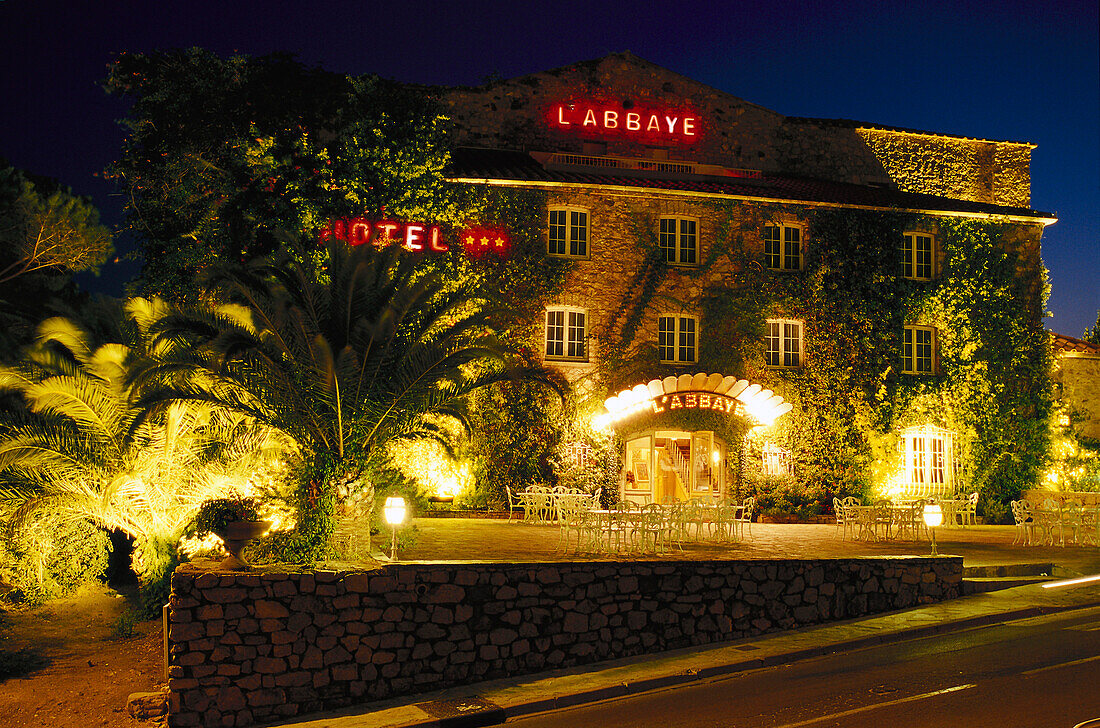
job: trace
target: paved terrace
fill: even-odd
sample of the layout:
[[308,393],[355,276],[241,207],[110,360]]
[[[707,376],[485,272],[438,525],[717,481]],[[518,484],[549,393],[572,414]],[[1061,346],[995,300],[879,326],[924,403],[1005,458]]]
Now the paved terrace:
[[[679,559],[700,560],[729,559],[797,559],[866,556],[923,555],[930,553],[930,541],[884,541],[873,543],[842,539],[835,525],[801,524],[751,524],[751,537],[736,543],[684,542],[682,553],[677,549],[662,555],[623,553],[610,555],[564,552],[558,547],[559,527],[485,518],[417,518],[412,520],[417,532],[415,543],[397,554],[400,561],[542,562],[546,561]],[[974,526],[967,528],[940,528],[935,532],[939,554],[963,555],[966,567],[1007,565],[1029,563],[1049,563],[1079,574],[1100,574],[1100,548],[1094,545],[1014,546],[1015,530],[1014,526]],[[388,553],[389,542],[379,540],[380,547]]]

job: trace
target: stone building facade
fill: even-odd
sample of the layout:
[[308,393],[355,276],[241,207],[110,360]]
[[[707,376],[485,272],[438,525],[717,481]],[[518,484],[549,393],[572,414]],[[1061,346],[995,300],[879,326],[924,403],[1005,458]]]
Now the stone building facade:
[[1100,345],[1062,335],[1054,335],[1053,344],[1055,359],[1053,378],[1056,386],[1055,395],[1065,408],[1070,425],[1077,436],[1087,440],[1100,441]]
[[[1053,216],[1030,209],[1030,143],[988,140],[839,120],[787,117],[622,52],[591,61],[480,87],[436,90],[454,126],[453,181],[500,188],[538,190],[546,196],[546,252],[570,261],[569,278],[548,306],[533,346],[594,402],[625,391],[592,411],[616,419],[615,407],[657,413],[660,395],[672,403],[676,378],[715,371],[714,362],[725,362],[726,386],[746,407],[733,431],[770,424],[746,411],[767,402],[773,415],[792,409],[795,420],[815,376],[806,363],[823,361],[832,339],[816,299],[799,294],[800,287],[829,288],[829,276],[845,280],[830,241],[816,238],[825,212],[841,226],[880,214],[902,223],[870,256],[891,256],[882,287],[934,287],[949,262],[945,238],[960,220],[996,224],[996,246],[1011,257],[1013,306],[1021,312],[1025,340],[1041,336],[1044,284],[1039,240]],[[874,391],[873,377],[934,380],[980,346],[964,340],[973,333],[955,325],[932,303],[909,309],[904,320],[849,322],[845,327],[895,327],[896,350],[869,352],[879,368],[857,387]],[[890,447],[892,489],[910,495],[948,494],[956,489],[954,452],[970,448],[977,429],[943,416],[898,418]],[[691,463],[714,458],[714,470],[732,474],[743,444],[711,437],[696,446],[691,425],[650,424],[634,470],[629,443],[624,451],[623,489],[642,477],[675,470],[686,490],[728,496],[733,476],[698,475]],[[765,443],[761,466],[766,472],[789,473],[813,455],[805,437],[800,451],[788,443]],[[714,302],[730,291],[749,301],[752,288],[793,291],[740,314],[715,314]],[[752,353],[742,361],[723,356],[732,343]],[[663,493],[652,481],[637,500],[656,500]],[[871,299],[866,287],[850,295]]]

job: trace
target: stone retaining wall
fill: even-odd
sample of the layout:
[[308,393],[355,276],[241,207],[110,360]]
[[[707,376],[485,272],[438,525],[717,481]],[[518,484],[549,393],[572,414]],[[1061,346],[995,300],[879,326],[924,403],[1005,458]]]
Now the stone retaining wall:
[[399,564],[371,571],[221,572],[184,564],[173,576],[170,613],[169,726],[242,726],[362,702],[490,679],[744,637],[891,610],[959,596],[962,557],[897,557],[810,560],[597,562],[518,564]]

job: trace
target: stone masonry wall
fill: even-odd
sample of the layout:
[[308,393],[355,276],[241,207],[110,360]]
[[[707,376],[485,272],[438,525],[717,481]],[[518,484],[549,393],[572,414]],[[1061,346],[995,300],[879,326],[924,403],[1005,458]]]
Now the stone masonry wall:
[[882,164],[897,187],[902,191],[931,194],[950,198],[1010,206],[1027,207],[1030,203],[1030,173],[1029,169],[1031,145],[1011,142],[998,142],[886,130],[862,128],[857,132]]
[[1091,439],[1100,440],[1100,357],[1088,355],[1063,355],[1058,357],[1054,374],[1055,382],[1060,385],[1061,401],[1071,413],[1071,421],[1078,436]]
[[[648,250],[655,246],[660,216],[692,217],[698,221],[699,261],[708,261],[718,240],[738,234],[749,258],[757,263],[759,276],[783,276],[788,274],[764,270],[763,225],[769,223],[808,225],[809,211],[794,205],[746,202],[735,206],[669,193],[613,191],[583,191],[561,188],[547,191],[547,205],[581,207],[589,213],[589,258],[576,259],[564,285],[548,304],[582,308],[588,312],[589,353],[587,362],[546,360],[575,382],[586,382],[604,359],[602,348],[606,342],[618,343],[625,319],[644,288],[639,276]],[[711,334],[702,325],[701,301],[708,288],[725,286],[734,272],[729,256],[721,256],[700,276],[698,267],[670,266],[638,323],[634,344],[657,344],[659,316],[679,314],[700,316],[699,343]],[[1018,256],[1017,275],[1021,284],[1021,300],[1030,302],[1029,316],[1037,326],[1042,316],[1040,241],[1042,225],[1005,225],[1002,244]],[[795,300],[766,312],[769,318],[807,319],[812,316]],[[532,329],[531,348],[543,353],[545,330],[541,323]],[[818,255],[812,230],[804,228],[803,244],[807,257]],[[922,231],[940,235],[935,218],[929,218],[917,227]],[[697,365],[667,365],[685,372],[696,372]],[[777,392],[786,396],[782,380],[774,383]],[[628,387],[642,380],[629,380],[617,383]],[[943,249],[938,245],[939,266],[943,265]]]
[[217,572],[186,564],[173,574],[170,613],[169,726],[243,726],[346,705],[490,679],[722,641],[891,610],[959,596],[963,559],[949,556],[841,559],[684,562],[663,561],[507,564],[400,564],[371,571]]
[[[849,121],[787,117],[626,53],[613,53],[604,57],[508,80],[497,80],[480,87],[435,89],[452,123],[454,142],[465,146],[632,157],[651,157],[655,144],[669,158],[790,175],[863,184],[892,185],[904,191],[932,194],[958,199],[1024,207],[1030,204],[1030,155],[1033,145],[881,128]],[[549,123],[557,104],[584,99],[621,112],[638,105],[698,116],[698,139],[691,143],[639,141],[627,135],[571,126],[565,131]]]

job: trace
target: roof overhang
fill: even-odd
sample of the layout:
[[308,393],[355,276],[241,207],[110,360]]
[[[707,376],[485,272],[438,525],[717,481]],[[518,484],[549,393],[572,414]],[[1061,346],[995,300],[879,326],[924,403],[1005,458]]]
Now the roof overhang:
[[637,195],[658,195],[679,198],[690,197],[712,199],[725,199],[749,202],[795,205],[821,208],[861,210],[879,212],[910,212],[932,216],[999,221],[1028,224],[1041,224],[1045,227],[1057,222],[1057,217],[1040,212],[1030,215],[996,212],[960,211],[863,205],[850,203],[802,200],[796,199],[685,190],[672,190],[640,186],[542,180],[523,180],[476,177],[448,177],[447,181],[457,183],[489,185],[511,187],[574,189],[581,192],[596,189],[601,192]]

